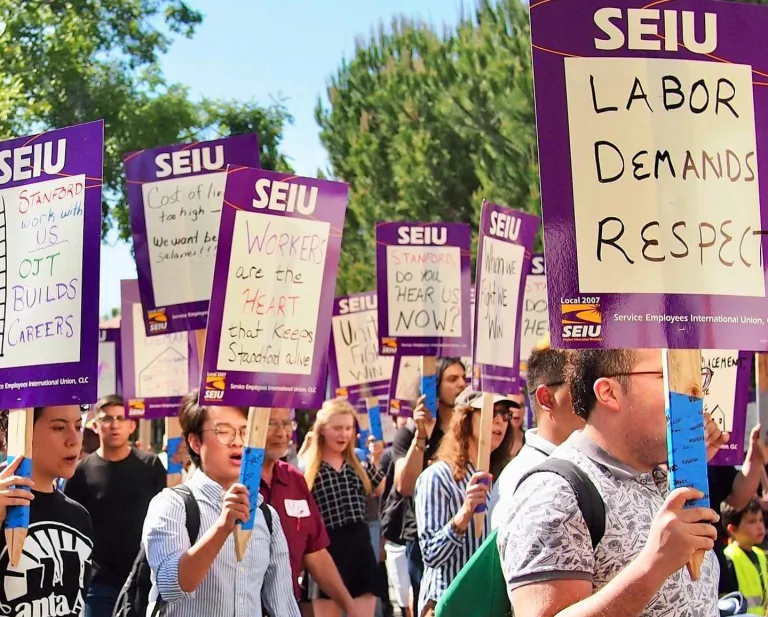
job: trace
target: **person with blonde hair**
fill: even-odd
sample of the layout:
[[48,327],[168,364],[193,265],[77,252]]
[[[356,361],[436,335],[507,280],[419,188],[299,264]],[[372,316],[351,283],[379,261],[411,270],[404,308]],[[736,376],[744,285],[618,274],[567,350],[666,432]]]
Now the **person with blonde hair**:
[[448,431],[441,442],[433,463],[418,477],[415,493],[415,505],[419,541],[425,567],[419,595],[417,616],[434,617],[436,604],[444,592],[490,533],[489,516],[485,517],[481,534],[476,534],[473,519],[476,507],[486,502],[491,480],[499,474],[508,461],[513,432],[510,428],[511,400],[506,396],[494,395],[494,402],[489,473],[480,472],[474,467],[480,436],[480,419],[483,403],[483,393],[468,387],[456,399],[455,408]]
[[[356,431],[356,411],[346,399],[333,399],[326,402],[318,412],[312,431],[314,437],[305,455],[305,480],[320,510],[330,541],[328,549],[347,589],[354,599],[357,617],[373,617],[376,604],[377,580],[377,560],[372,547],[367,522],[367,496],[379,494],[383,488],[384,470],[376,469],[382,452],[381,444],[372,445],[371,461],[361,462],[355,454]],[[310,595],[316,617],[341,617],[341,609],[310,579]]]

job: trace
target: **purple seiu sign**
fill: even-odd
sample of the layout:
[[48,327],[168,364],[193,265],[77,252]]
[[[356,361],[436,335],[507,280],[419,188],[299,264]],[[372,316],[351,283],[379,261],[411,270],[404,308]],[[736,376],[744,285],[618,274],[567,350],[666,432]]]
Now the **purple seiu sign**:
[[226,175],[226,165],[231,164],[259,167],[259,143],[256,135],[246,134],[212,141],[169,146],[129,153],[124,156],[130,219],[134,244],[141,301],[144,308],[143,318],[148,336],[203,329],[206,327]]
[[122,372],[120,328],[100,328],[99,333],[98,360],[98,377],[97,400],[112,394],[122,395]]
[[375,292],[368,292],[339,297],[334,299],[329,358],[329,373],[331,390],[334,396],[347,398],[352,403],[370,396],[387,397],[394,358],[379,355],[377,296]]
[[121,339],[123,386],[123,393],[130,419],[154,419],[177,415],[182,396],[198,386],[200,373],[196,340],[192,333],[176,332],[159,336],[148,337],[144,328],[143,309],[136,280],[122,280],[121,285]]
[[348,186],[343,183],[230,166],[228,171],[205,347],[201,391],[202,404],[311,409],[320,407],[324,399],[332,312],[342,233],[348,197]]
[[379,324],[380,354],[390,356],[396,354],[414,356],[463,356],[471,353],[469,298],[471,285],[470,254],[471,231],[468,225],[461,223],[426,223],[389,222],[376,224],[377,285]]
[[716,423],[719,429],[730,434],[729,443],[725,444],[710,462],[709,465],[740,465],[744,462],[745,450],[745,431],[751,372],[754,354],[735,350],[707,350],[702,350],[702,386],[704,393],[704,409]]
[[549,321],[545,265],[543,253],[534,253],[529,263],[525,279],[525,288],[522,313],[520,351],[520,363],[521,377],[525,377],[529,357],[532,351],[549,332]]
[[476,277],[476,302],[474,331],[473,386],[480,391],[497,394],[517,394],[520,388],[520,344],[522,331],[521,324],[525,279],[540,221],[536,216],[484,201],[481,212]]
[[0,364],[0,408],[22,408],[51,405],[90,404],[97,398],[99,316],[98,311],[104,129],[102,120],[85,124],[0,142]]
[[766,245],[760,233],[768,219],[768,183],[757,183],[766,166],[757,154],[768,152],[768,91],[754,66],[762,68],[768,13],[763,7],[705,0],[674,0],[649,9],[646,0],[560,0],[536,3],[530,8],[550,320],[554,347],[573,348],[768,349],[765,254]]

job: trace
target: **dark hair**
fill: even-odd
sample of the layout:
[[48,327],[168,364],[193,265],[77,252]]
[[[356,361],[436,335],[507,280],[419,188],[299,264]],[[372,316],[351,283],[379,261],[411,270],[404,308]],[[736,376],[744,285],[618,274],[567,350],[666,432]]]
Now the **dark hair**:
[[466,367],[460,357],[438,357],[436,360],[436,372],[438,393],[444,373],[448,368],[456,364],[460,365],[466,375]]
[[109,407],[117,406],[125,408],[125,402],[122,396],[116,394],[112,394],[104,397],[99,400],[94,406],[94,414],[97,415],[105,409]]
[[35,407],[34,409],[33,420],[33,424],[37,422],[40,418],[45,408],[46,407]]
[[88,428],[84,428],[83,433],[82,451],[87,454],[90,454],[98,449],[100,445],[100,441],[98,436],[93,430]]
[[727,532],[729,525],[734,525],[734,527],[739,527],[745,514],[758,513],[762,514],[762,509],[758,501],[753,497],[742,510],[737,510],[724,501],[720,504],[721,522],[723,529]]
[[[635,363],[635,350],[597,350],[573,350],[568,352],[565,372],[572,398],[574,412],[583,419],[587,420],[597,401],[594,391],[594,384],[600,378],[621,373],[627,373],[631,371]],[[628,387],[628,377],[621,376],[616,378],[624,387]]]
[[527,363],[526,376],[527,389],[535,413],[538,414],[540,408],[535,393],[540,385],[557,387],[565,384],[565,374],[567,355],[565,351],[547,348],[532,350]]
[[[195,389],[183,395],[178,415],[179,422],[182,430],[182,435],[185,441],[189,457],[195,467],[201,467],[201,461],[198,453],[194,452],[190,444],[189,439],[190,435],[197,435],[200,440],[202,440],[202,435],[203,427],[208,417],[208,408],[199,404],[199,389]],[[243,414],[247,417],[249,409],[237,407]]]

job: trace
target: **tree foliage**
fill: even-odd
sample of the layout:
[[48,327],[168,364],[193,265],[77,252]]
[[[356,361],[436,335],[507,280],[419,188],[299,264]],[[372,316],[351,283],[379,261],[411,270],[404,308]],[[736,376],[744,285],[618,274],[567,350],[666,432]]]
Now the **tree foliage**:
[[502,0],[496,4],[482,1],[471,14],[462,15],[456,27],[439,32],[425,23],[401,17],[372,33],[367,41],[358,40],[354,57],[344,62],[328,87],[328,104],[317,103],[316,115],[334,176],[350,183],[351,199],[346,222],[338,288],[339,294],[372,289],[375,280],[373,249],[377,220],[461,221],[476,227],[482,198],[535,212],[539,211],[536,144],[530,62],[530,39],[527,9],[516,0]]
[[260,134],[264,164],[286,169],[287,161],[277,152],[283,124],[292,120],[280,102],[265,108],[256,104],[213,101],[192,102],[185,86],[167,83],[159,68],[159,57],[169,49],[174,35],[192,37],[203,16],[181,0],[0,0],[0,20],[4,28],[0,37],[0,139],[99,119],[105,119],[104,210],[104,228],[116,225],[123,239],[130,236],[125,200],[121,158],[124,152],[170,143],[252,130]]

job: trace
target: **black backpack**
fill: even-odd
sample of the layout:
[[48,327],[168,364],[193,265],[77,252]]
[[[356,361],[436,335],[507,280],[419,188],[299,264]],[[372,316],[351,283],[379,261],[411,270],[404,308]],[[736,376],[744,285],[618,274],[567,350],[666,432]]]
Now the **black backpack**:
[[[141,546],[130,573],[118,596],[113,612],[111,617],[146,617],[149,604],[149,596],[152,585],[151,580],[151,569],[147,561],[144,547]],[[191,544],[195,543],[198,539],[200,524],[200,513],[198,504],[190,489],[184,485],[179,485],[170,489],[181,496],[184,503],[186,515],[186,528]],[[262,503],[259,507],[263,513],[270,535],[272,534],[272,515],[266,503]],[[152,617],[157,617],[162,614],[166,603],[160,597],[153,608]]]

